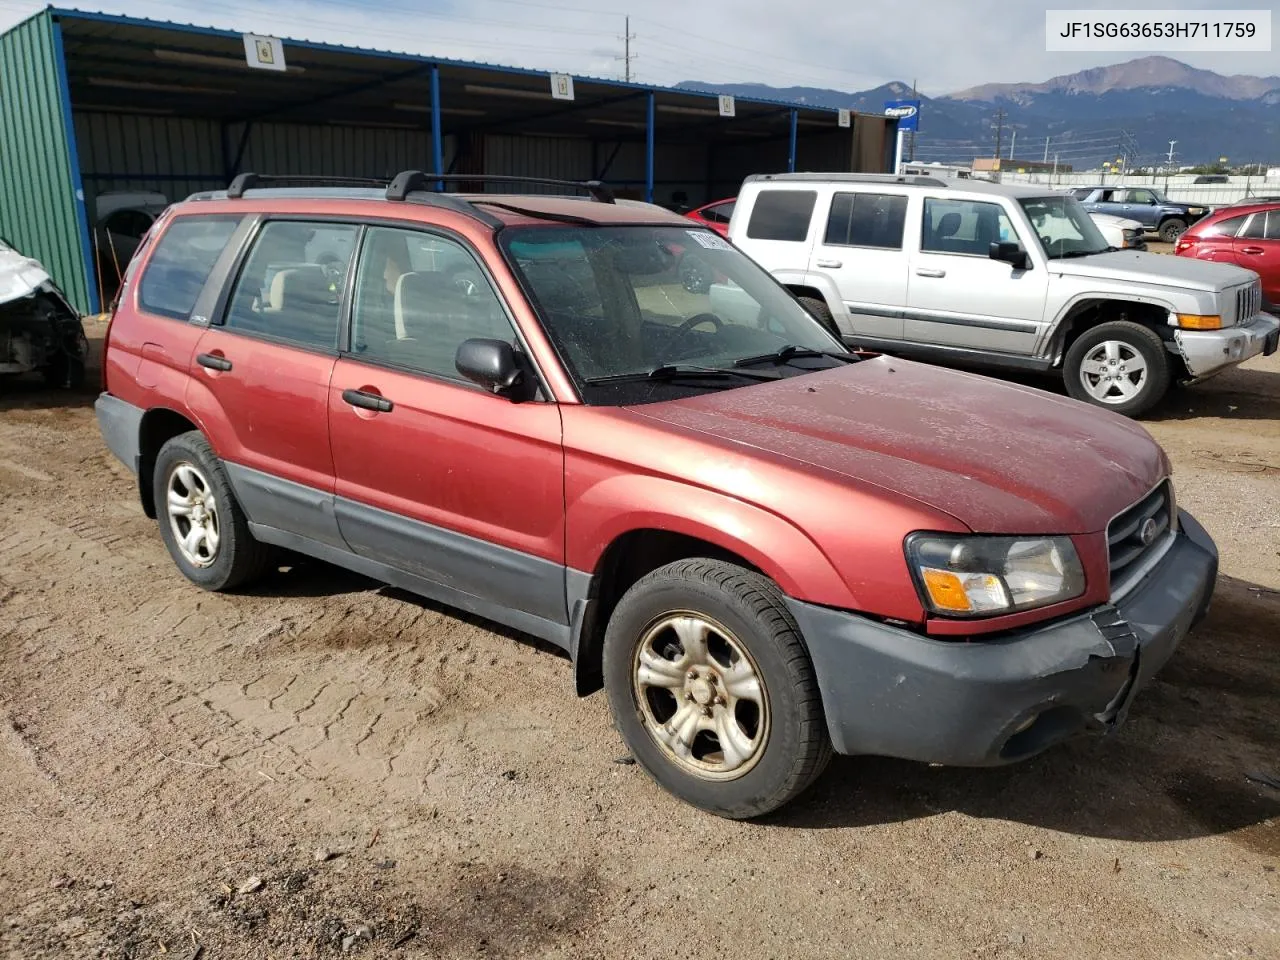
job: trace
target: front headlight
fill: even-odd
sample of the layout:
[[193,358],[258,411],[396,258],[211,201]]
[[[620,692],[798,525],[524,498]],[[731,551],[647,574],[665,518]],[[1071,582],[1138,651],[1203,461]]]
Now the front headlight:
[[1085,574],[1069,537],[1034,538],[1030,537],[950,536],[922,533],[910,535],[906,543],[907,560],[926,608],[935,613],[953,617],[977,617],[1004,614],[1058,603],[1081,595],[1085,588]]
[[1189,207],[1187,211],[1191,214],[1201,214],[1205,212],[1204,207]]

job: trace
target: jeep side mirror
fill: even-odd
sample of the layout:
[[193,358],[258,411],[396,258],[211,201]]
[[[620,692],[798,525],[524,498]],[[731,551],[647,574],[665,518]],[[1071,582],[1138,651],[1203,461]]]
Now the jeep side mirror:
[[455,358],[455,367],[460,374],[496,394],[503,394],[520,382],[522,372],[511,344],[502,340],[471,338],[459,345]]
[[1025,270],[1028,266],[1028,259],[1026,251],[1017,242],[991,242],[989,249],[989,257],[994,260],[1008,263],[1016,269]]

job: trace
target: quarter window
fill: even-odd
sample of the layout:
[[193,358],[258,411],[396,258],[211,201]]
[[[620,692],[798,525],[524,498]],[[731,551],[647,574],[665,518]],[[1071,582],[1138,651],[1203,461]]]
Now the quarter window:
[[1247,218],[1247,214],[1226,219],[1209,225],[1196,231],[1203,237],[1234,237],[1243,223]]
[[337,347],[340,305],[358,228],[354,225],[275,220],[263,226],[239,278],[224,322],[228,329],[285,340],[305,346],[331,350]]
[[1261,211],[1254,214],[1245,229],[1240,235],[1242,238],[1280,240],[1280,210],[1273,210],[1269,211]]
[[827,245],[844,245],[898,250],[902,247],[907,201],[906,196],[863,193],[838,193],[833,198],[824,241]]
[[722,223],[726,224],[730,222],[733,210],[735,205],[735,201],[729,201],[718,204],[705,208],[700,215],[708,222]]
[[238,216],[182,216],[173,220],[161,236],[141,278],[139,296],[143,310],[176,319],[187,320],[216,262],[242,219]]
[[481,338],[513,341],[513,331],[494,290],[473,256],[460,243],[440,236],[391,228],[370,228],[364,244],[356,283],[352,320],[352,352],[359,357],[452,379],[460,379],[455,364],[457,349],[466,339]]
[[807,238],[809,227],[816,201],[816,191],[790,190],[765,190],[758,193],[747,229],[747,235],[750,239],[801,242]]
[[991,242],[1020,242],[1017,233],[1004,210],[999,204],[975,201],[926,198],[924,204],[921,244],[921,251],[987,257]]

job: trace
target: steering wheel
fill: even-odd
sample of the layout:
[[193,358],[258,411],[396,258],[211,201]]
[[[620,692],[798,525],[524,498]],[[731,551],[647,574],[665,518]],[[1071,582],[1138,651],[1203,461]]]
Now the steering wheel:
[[713,324],[717,333],[723,328],[724,322],[716,315],[709,312],[703,312],[687,318],[677,329],[671,340],[671,348],[677,347],[683,341],[694,328],[704,323],[709,323]]
[[472,277],[463,269],[452,274],[451,279],[452,283],[464,296],[469,298],[475,296],[479,293],[480,287]]

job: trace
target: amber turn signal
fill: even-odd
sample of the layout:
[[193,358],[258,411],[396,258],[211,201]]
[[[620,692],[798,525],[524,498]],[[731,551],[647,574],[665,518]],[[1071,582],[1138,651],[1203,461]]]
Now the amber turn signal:
[[1177,314],[1178,326],[1184,329],[1201,330],[1217,330],[1223,327],[1221,315],[1193,315]]

